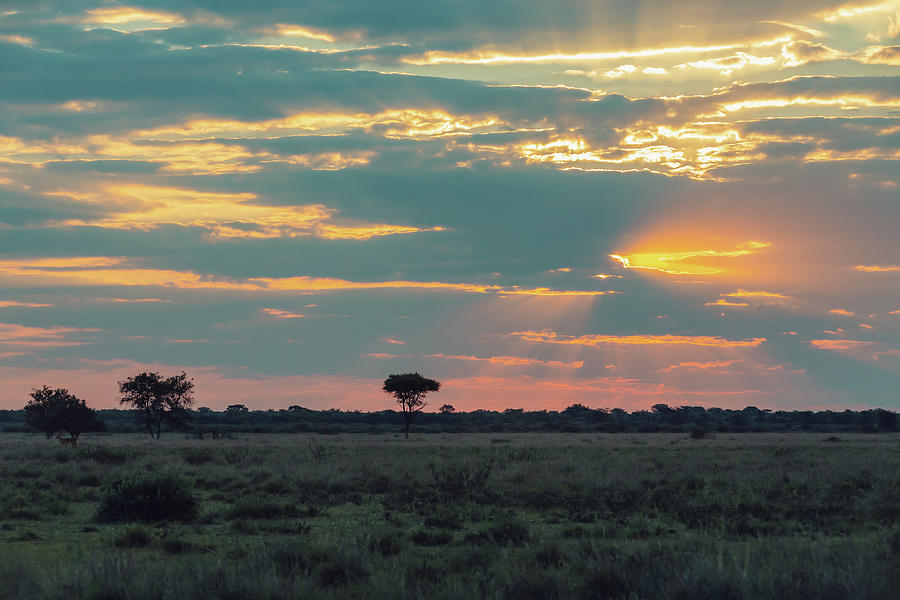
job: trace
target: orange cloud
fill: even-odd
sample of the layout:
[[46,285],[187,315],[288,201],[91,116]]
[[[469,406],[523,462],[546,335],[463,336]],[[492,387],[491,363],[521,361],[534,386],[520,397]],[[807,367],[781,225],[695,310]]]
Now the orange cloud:
[[383,337],[385,338],[379,338],[380,340],[389,344],[399,345],[403,345],[407,343],[405,341],[389,338]]
[[830,314],[845,316],[855,316],[855,313],[844,309],[836,308],[837,309],[832,309],[827,312]]
[[900,266],[896,265],[858,265],[854,267],[855,270],[865,272],[895,272],[900,271]]
[[369,353],[364,355],[365,357],[379,359],[393,359],[400,358],[400,356],[395,354],[389,353]]
[[713,302],[709,302],[705,303],[705,306],[722,307],[738,308],[739,307],[749,307],[751,304],[744,302],[731,302],[722,298],[720,298]]
[[55,305],[44,303],[23,302],[15,301],[0,301],[0,308],[17,307],[38,308],[47,307],[51,307]]
[[699,362],[691,361],[674,364],[659,370],[659,372],[668,373],[677,370],[684,369],[697,370],[720,369],[726,368],[739,361],[736,360],[730,360],[728,361],[721,361]]
[[578,369],[583,367],[584,361],[577,361],[567,362],[551,360],[547,361],[516,356],[501,356],[481,357],[465,355],[456,355],[430,354],[425,357],[466,361],[485,362],[495,365],[510,366],[541,366],[574,369]]
[[787,300],[789,297],[779,293],[764,291],[750,291],[742,289],[738,289],[737,291],[721,295],[723,296],[745,298],[758,298],[778,300]]
[[84,329],[64,327],[54,327],[48,328],[24,326],[18,324],[0,323],[0,344],[5,344],[23,346],[67,346],[82,345],[89,342],[68,339],[74,334],[99,331],[95,329]]
[[560,344],[570,344],[594,347],[608,344],[621,345],[683,345],[727,348],[736,347],[756,347],[765,342],[765,338],[750,338],[738,340],[731,340],[717,336],[696,336],[667,334],[663,335],[603,335],[561,336],[555,332],[548,330],[530,331],[513,332],[508,334],[529,342]]
[[746,302],[730,302],[724,298],[720,298],[714,302],[708,302],[703,306],[723,306],[729,308],[745,308],[751,305]]
[[819,349],[835,351],[847,351],[860,349],[875,344],[875,342],[854,340],[845,340],[821,339],[819,340],[811,340],[810,344]]
[[296,313],[279,309],[271,308],[263,308],[262,312],[274,317],[278,319],[292,319],[303,318],[306,316],[300,313]]

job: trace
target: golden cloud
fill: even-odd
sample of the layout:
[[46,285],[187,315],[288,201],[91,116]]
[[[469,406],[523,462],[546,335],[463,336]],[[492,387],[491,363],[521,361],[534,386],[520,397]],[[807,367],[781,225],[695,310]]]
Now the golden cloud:
[[855,270],[863,272],[896,272],[900,271],[900,265],[858,265],[854,267]]
[[272,308],[262,308],[262,312],[277,319],[292,319],[305,318],[304,314],[278,309]]
[[136,261],[121,257],[72,257],[68,258],[11,259],[0,260],[0,275],[4,276],[6,286],[28,286],[49,284],[63,286],[157,286],[181,289],[208,289],[238,291],[300,292],[305,293],[365,290],[424,290],[480,294],[564,297],[593,297],[616,293],[609,291],[577,290],[559,290],[547,288],[523,288],[474,283],[454,283],[434,281],[374,281],[370,282],[352,281],[336,278],[299,276],[282,278],[254,277],[241,280],[178,270],[144,268],[135,265]]
[[751,338],[736,340],[731,340],[717,336],[699,336],[666,334],[662,335],[602,335],[562,336],[550,330],[528,331],[513,332],[509,334],[528,342],[577,345],[595,347],[609,344],[618,345],[663,345],[667,346],[680,345],[727,348],[738,347],[756,347],[765,342],[765,338]]
[[[756,241],[741,242],[734,250],[718,250],[710,249],[667,252],[639,252],[626,255],[610,254],[610,258],[618,262],[622,268],[646,270],[675,275],[713,275],[721,273],[726,269],[717,265],[716,259],[741,257],[753,254],[765,248],[770,247],[771,243]],[[706,264],[711,258],[716,266]]]
[[258,197],[251,193],[228,193],[135,184],[107,185],[99,191],[83,193],[67,191],[52,192],[48,195],[70,198],[80,203],[109,207],[111,214],[93,219],[71,219],[50,223],[49,226],[88,226],[115,229],[151,229],[164,225],[205,228],[212,239],[264,239],[311,236],[332,239],[365,240],[382,236],[444,231],[443,227],[421,227],[381,224],[334,222],[336,211],[319,204],[300,206],[269,206],[251,203]]

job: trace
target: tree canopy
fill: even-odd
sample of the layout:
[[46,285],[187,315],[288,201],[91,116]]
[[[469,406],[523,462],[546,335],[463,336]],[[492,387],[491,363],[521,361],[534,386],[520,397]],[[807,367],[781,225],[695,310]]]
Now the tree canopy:
[[439,391],[441,385],[438,381],[423,377],[418,373],[408,373],[404,374],[391,374],[384,382],[383,391],[393,396],[400,406],[404,419],[404,435],[408,438],[410,425],[415,415],[420,412],[428,404],[424,397],[429,393]]
[[87,407],[85,400],[79,398],[72,394],[67,389],[43,387],[33,390],[30,395],[31,399],[24,408],[28,425],[44,433],[48,437],[59,431],[66,431],[76,442],[79,435],[85,431],[98,430],[103,428],[103,424],[99,419],[95,410]]
[[185,373],[166,378],[156,372],[145,372],[118,383],[122,397],[119,404],[129,405],[135,410],[140,421],[145,424],[151,437],[159,439],[163,422],[178,426],[189,418],[188,408],[193,404],[193,393],[194,384]]

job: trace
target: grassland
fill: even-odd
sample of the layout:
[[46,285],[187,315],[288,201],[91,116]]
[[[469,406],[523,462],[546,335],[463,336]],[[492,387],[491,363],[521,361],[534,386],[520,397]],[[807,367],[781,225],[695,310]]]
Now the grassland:
[[[900,435],[720,434],[713,439],[694,440],[683,434],[438,434],[414,436],[408,441],[393,435],[252,435],[226,440],[190,440],[173,433],[156,442],[138,435],[84,436],[77,451],[35,435],[0,434],[0,595],[4,598],[664,598],[894,598],[900,577]],[[189,520],[140,523],[98,522],[97,508],[111,482],[128,475],[147,472],[176,474],[199,501],[197,515]]]

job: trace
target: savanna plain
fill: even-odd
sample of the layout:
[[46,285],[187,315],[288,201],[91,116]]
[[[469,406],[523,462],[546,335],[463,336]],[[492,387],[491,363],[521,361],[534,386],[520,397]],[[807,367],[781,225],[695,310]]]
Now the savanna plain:
[[0,434],[0,596],[7,599],[282,598],[895,598],[900,575],[900,434],[720,434],[701,440],[686,434],[474,434],[366,435],[259,434],[200,440],[172,432],[159,441],[135,434],[83,435],[75,449],[34,434]]

